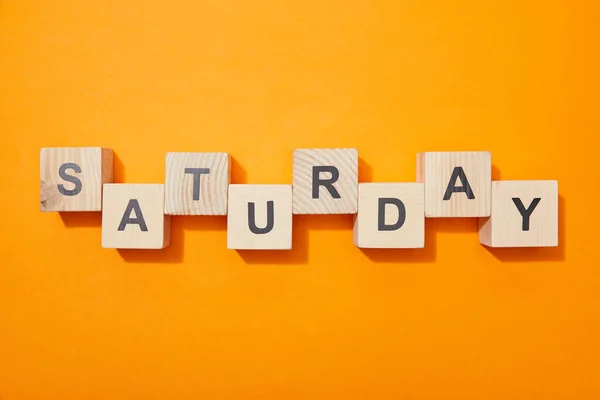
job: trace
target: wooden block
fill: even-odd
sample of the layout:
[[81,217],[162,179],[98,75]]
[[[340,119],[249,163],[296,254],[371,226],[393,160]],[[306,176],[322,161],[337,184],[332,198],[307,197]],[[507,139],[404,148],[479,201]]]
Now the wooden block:
[[103,197],[104,207],[102,215],[102,247],[107,248],[132,249],[162,249],[170,244],[170,216],[164,216],[164,184],[105,184]]
[[265,185],[231,184],[229,188],[229,202],[227,236],[227,248],[232,249],[273,249],[288,250],[292,248],[292,185]]
[[490,216],[491,182],[491,152],[427,152],[417,154],[417,181],[425,184],[425,217],[483,217]]
[[358,190],[358,212],[354,221],[354,245],[363,248],[423,248],[425,239],[424,190],[424,184],[420,183],[360,183]]
[[104,183],[109,183],[113,181],[113,150],[99,147],[74,147],[70,148],[42,148],[40,152],[40,211],[102,211],[102,187]]
[[166,170],[165,189],[166,193],[165,208],[165,214],[170,215],[227,215],[227,192],[230,179],[230,159],[228,153],[204,152],[168,152],[166,158]]
[[558,246],[558,182],[550,180],[539,180],[537,181],[492,181],[492,200],[491,217],[479,219],[479,242],[490,247],[551,247]]
[[353,214],[357,213],[358,181],[358,150],[350,148],[338,148],[336,149],[298,149],[294,151],[293,176],[293,214]]

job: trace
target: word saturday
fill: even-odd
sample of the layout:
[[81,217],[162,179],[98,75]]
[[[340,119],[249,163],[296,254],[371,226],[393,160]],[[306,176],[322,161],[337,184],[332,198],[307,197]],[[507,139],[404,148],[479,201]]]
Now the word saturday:
[[40,206],[42,211],[77,212],[102,211],[102,246],[108,248],[159,249],[170,245],[170,215],[227,215],[227,248],[232,249],[259,249],[292,250],[292,223],[294,214],[354,214],[353,243],[360,248],[421,248],[425,246],[425,218],[456,217],[479,218],[479,242],[490,247],[539,247],[558,246],[558,183],[554,180],[491,181],[491,152],[424,152],[417,155],[417,174],[415,182],[358,183],[358,150],[350,148],[318,149],[296,149],[293,158],[293,184],[230,184],[230,157],[228,153],[208,152],[171,152],[166,154],[165,183],[156,184],[113,183],[113,153],[111,149],[96,147],[76,147],[72,148],[42,148],[40,155]]

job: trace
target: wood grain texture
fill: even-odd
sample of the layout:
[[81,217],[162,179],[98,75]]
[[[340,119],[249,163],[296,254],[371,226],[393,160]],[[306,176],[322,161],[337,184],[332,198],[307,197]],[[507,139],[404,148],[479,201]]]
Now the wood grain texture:
[[[227,249],[257,249],[290,250],[292,246],[292,185],[264,185],[230,184],[229,189],[229,205],[227,231]],[[249,226],[249,202],[254,203],[254,212],[256,226],[264,229],[267,225],[267,205],[268,201],[273,201],[273,226],[270,232],[262,234],[253,233]]]
[[[165,210],[166,215],[227,215],[227,192],[230,181],[230,158],[227,153],[217,152],[169,152],[166,157],[166,166],[165,189],[166,193]],[[194,184],[194,174],[185,173],[186,168],[200,168],[209,169],[210,173],[200,175],[199,197],[196,201],[193,196]]]
[[[360,183],[358,190],[358,212],[354,220],[354,227],[353,236],[355,246],[362,248],[423,248],[425,244],[424,188],[423,183]],[[398,230],[378,230],[379,216],[379,198],[390,198],[399,199],[404,206],[405,214],[405,221]],[[385,210],[385,224],[393,226],[399,219],[399,208],[394,205],[386,205]]]
[[[293,214],[353,214],[357,213],[358,185],[358,150],[353,148],[338,148],[334,149],[295,149],[293,160]],[[319,190],[319,197],[315,199],[312,195],[313,181],[313,170],[314,166],[335,166],[339,172],[339,178],[333,185],[339,194],[341,198],[334,198],[325,187],[321,186]],[[322,172],[319,177],[326,179],[330,178],[331,174],[327,172]]]
[[[553,247],[558,246],[558,182],[551,180],[529,181],[492,181],[492,203],[491,216],[486,218],[479,218],[479,242],[490,247]],[[512,198],[519,198],[525,209],[529,210],[535,198],[540,198],[539,203],[533,208],[529,217],[528,231],[523,229],[523,217]]]
[[[40,211],[102,211],[102,188],[104,183],[109,183],[113,181],[113,150],[99,147],[73,147],[69,148],[42,148],[40,152]],[[81,170],[79,173],[72,169],[64,171],[70,176],[75,177],[81,181],[81,191],[74,195],[65,195],[60,192],[59,185],[63,185],[64,189],[71,190],[75,189],[75,184],[64,180],[59,175],[59,168],[66,163],[76,164]]]
[[[107,248],[134,249],[159,249],[168,246],[170,242],[170,216],[164,215],[164,184],[105,184],[103,198],[104,206],[102,217],[102,247]],[[148,231],[143,231],[138,224],[128,224],[122,232],[118,228],[127,209],[128,203],[133,199],[137,200]],[[129,216],[133,218],[141,218],[133,211]]]
[[[417,154],[417,181],[425,184],[425,217],[485,217],[490,215],[491,183],[491,152],[425,152]],[[462,168],[475,197],[474,199],[469,199],[465,193],[458,192],[452,194],[449,200],[444,200],[444,195],[452,177],[453,171],[457,166]],[[459,179],[455,186],[462,186]]]

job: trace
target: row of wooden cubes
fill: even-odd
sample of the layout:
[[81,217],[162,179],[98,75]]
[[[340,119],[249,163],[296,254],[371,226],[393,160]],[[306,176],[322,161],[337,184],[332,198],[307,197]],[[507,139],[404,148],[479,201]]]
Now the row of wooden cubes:
[[109,148],[46,148],[41,150],[41,211],[102,211],[102,245],[109,248],[162,248],[169,244],[170,215],[228,215],[228,249],[292,249],[292,214],[355,214],[354,242],[359,248],[424,248],[425,217],[478,217],[480,243],[492,247],[542,247],[558,245],[558,186],[556,181],[491,181],[491,156],[489,152],[425,152],[417,155],[417,182],[397,183],[358,183],[358,151],[354,149],[299,149],[294,152],[293,185],[230,184],[230,156],[226,153],[188,152],[167,153],[165,184],[112,184],[113,153]]

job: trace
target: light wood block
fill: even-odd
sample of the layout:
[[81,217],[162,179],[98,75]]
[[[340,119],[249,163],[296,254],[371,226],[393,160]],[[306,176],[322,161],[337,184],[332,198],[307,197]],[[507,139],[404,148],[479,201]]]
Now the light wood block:
[[288,250],[292,248],[292,185],[266,185],[232,184],[229,187],[229,202],[227,236],[227,248],[232,249],[271,249]]
[[293,214],[353,214],[357,213],[358,193],[358,150],[351,148],[338,148],[336,149],[298,149],[294,151],[293,172]]
[[170,216],[164,215],[164,184],[105,184],[103,196],[104,206],[102,217],[102,247],[107,248],[132,249],[162,249],[170,244]]
[[417,154],[417,181],[425,184],[425,217],[483,217],[490,216],[491,184],[491,152],[426,152]]
[[40,152],[40,211],[102,211],[102,188],[104,183],[109,183],[113,181],[113,150],[99,147],[73,147],[69,148],[42,148]]
[[170,215],[227,215],[227,193],[230,180],[230,158],[227,153],[209,152],[168,152],[166,158],[166,170],[165,189],[166,193],[165,208],[165,214]]
[[558,182],[550,180],[539,180],[537,181],[492,181],[492,194],[491,217],[479,219],[479,242],[490,247],[551,247],[558,246]]
[[358,189],[358,212],[354,221],[354,244],[361,248],[423,248],[425,244],[424,186],[422,183],[360,183]]

